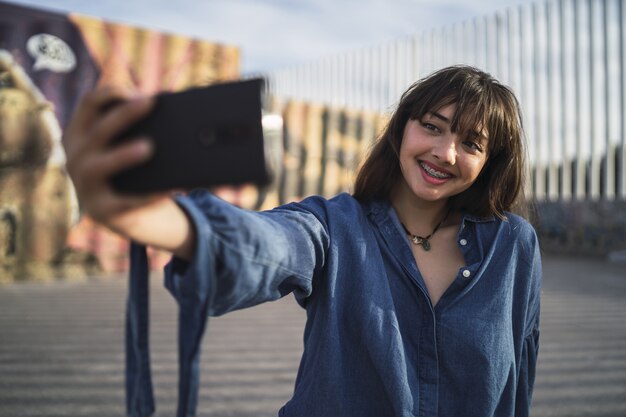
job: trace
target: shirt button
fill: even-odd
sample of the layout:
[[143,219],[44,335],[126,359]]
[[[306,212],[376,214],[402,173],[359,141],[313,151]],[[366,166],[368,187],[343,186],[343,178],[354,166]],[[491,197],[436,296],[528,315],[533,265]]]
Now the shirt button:
[[465,269],[462,273],[463,277],[468,278],[470,277],[471,273],[469,270]]
[[467,244],[467,240],[466,239],[462,239],[459,241],[460,245],[465,246]]

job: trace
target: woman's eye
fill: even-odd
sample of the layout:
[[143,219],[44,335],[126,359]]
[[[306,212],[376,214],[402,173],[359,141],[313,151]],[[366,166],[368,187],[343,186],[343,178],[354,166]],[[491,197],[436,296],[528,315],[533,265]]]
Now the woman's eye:
[[425,122],[421,122],[422,126],[426,129],[430,130],[434,132],[438,132],[440,131],[438,127],[431,123]]
[[474,152],[482,152],[482,148],[478,143],[471,141],[466,141],[465,140],[464,145],[470,149]]

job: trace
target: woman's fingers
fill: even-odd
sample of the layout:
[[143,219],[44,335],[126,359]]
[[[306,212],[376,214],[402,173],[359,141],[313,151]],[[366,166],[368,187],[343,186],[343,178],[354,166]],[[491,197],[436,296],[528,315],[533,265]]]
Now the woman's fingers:
[[104,87],[85,95],[81,100],[74,113],[70,122],[64,131],[63,142],[68,157],[82,153],[86,147],[99,147],[109,142],[112,138],[149,113],[154,100],[146,97],[142,97],[130,91],[117,87]]
[[77,160],[70,166],[68,161],[67,167],[76,189],[79,199],[85,203],[92,195],[100,193],[109,194],[116,194],[109,183],[109,178],[116,173],[147,160],[152,155],[152,146],[148,140],[144,139],[131,142],[112,149],[89,153]]
[[111,176],[119,172],[148,160],[151,156],[153,152],[153,147],[151,141],[147,138],[141,138],[115,147],[94,155],[90,161],[85,161],[86,169],[93,173],[98,180],[106,180]]
[[141,97],[114,104],[104,112],[100,118],[96,119],[89,133],[89,142],[87,146],[99,149],[108,147],[113,139],[127,130],[134,124],[143,118],[147,116],[153,107],[154,100],[146,97]]
[[80,138],[76,137],[75,133],[88,131],[91,126],[97,118],[101,116],[102,110],[112,103],[117,102],[125,101],[131,98],[133,94],[131,92],[118,87],[109,86],[100,88],[84,95],[79,102],[69,124],[65,129],[66,133],[63,138],[65,144],[71,144]]
[[134,123],[147,115],[152,107],[154,100],[144,97],[136,97],[132,92],[116,87],[104,87],[85,95],[64,132],[63,144],[66,152],[67,169],[78,190],[87,190],[108,185],[108,176],[146,160],[151,154],[150,142],[146,139],[135,140],[112,147],[108,144],[114,137],[120,134]]

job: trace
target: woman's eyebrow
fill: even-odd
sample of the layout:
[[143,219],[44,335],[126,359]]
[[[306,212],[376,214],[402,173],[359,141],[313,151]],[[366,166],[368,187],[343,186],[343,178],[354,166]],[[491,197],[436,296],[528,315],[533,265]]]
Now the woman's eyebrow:
[[472,138],[481,142],[486,142],[488,139],[487,135],[484,132],[484,131],[479,132],[475,130],[471,130],[469,133]]
[[[471,137],[475,140],[480,140],[478,141],[484,142],[488,139],[487,135],[482,131],[471,130],[469,133]],[[429,114],[438,119],[448,124],[452,123],[451,122],[450,119],[440,113],[439,113],[435,111],[428,111],[427,114]]]
[[450,119],[435,111],[429,111],[428,113],[437,118],[449,124],[450,123]]

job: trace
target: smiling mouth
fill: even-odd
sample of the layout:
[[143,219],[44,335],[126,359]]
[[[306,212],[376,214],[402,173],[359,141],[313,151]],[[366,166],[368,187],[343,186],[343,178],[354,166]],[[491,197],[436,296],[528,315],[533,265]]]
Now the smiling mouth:
[[419,164],[424,171],[430,176],[434,178],[441,179],[446,179],[454,177],[451,174],[442,172],[435,169],[423,162],[419,162]]

